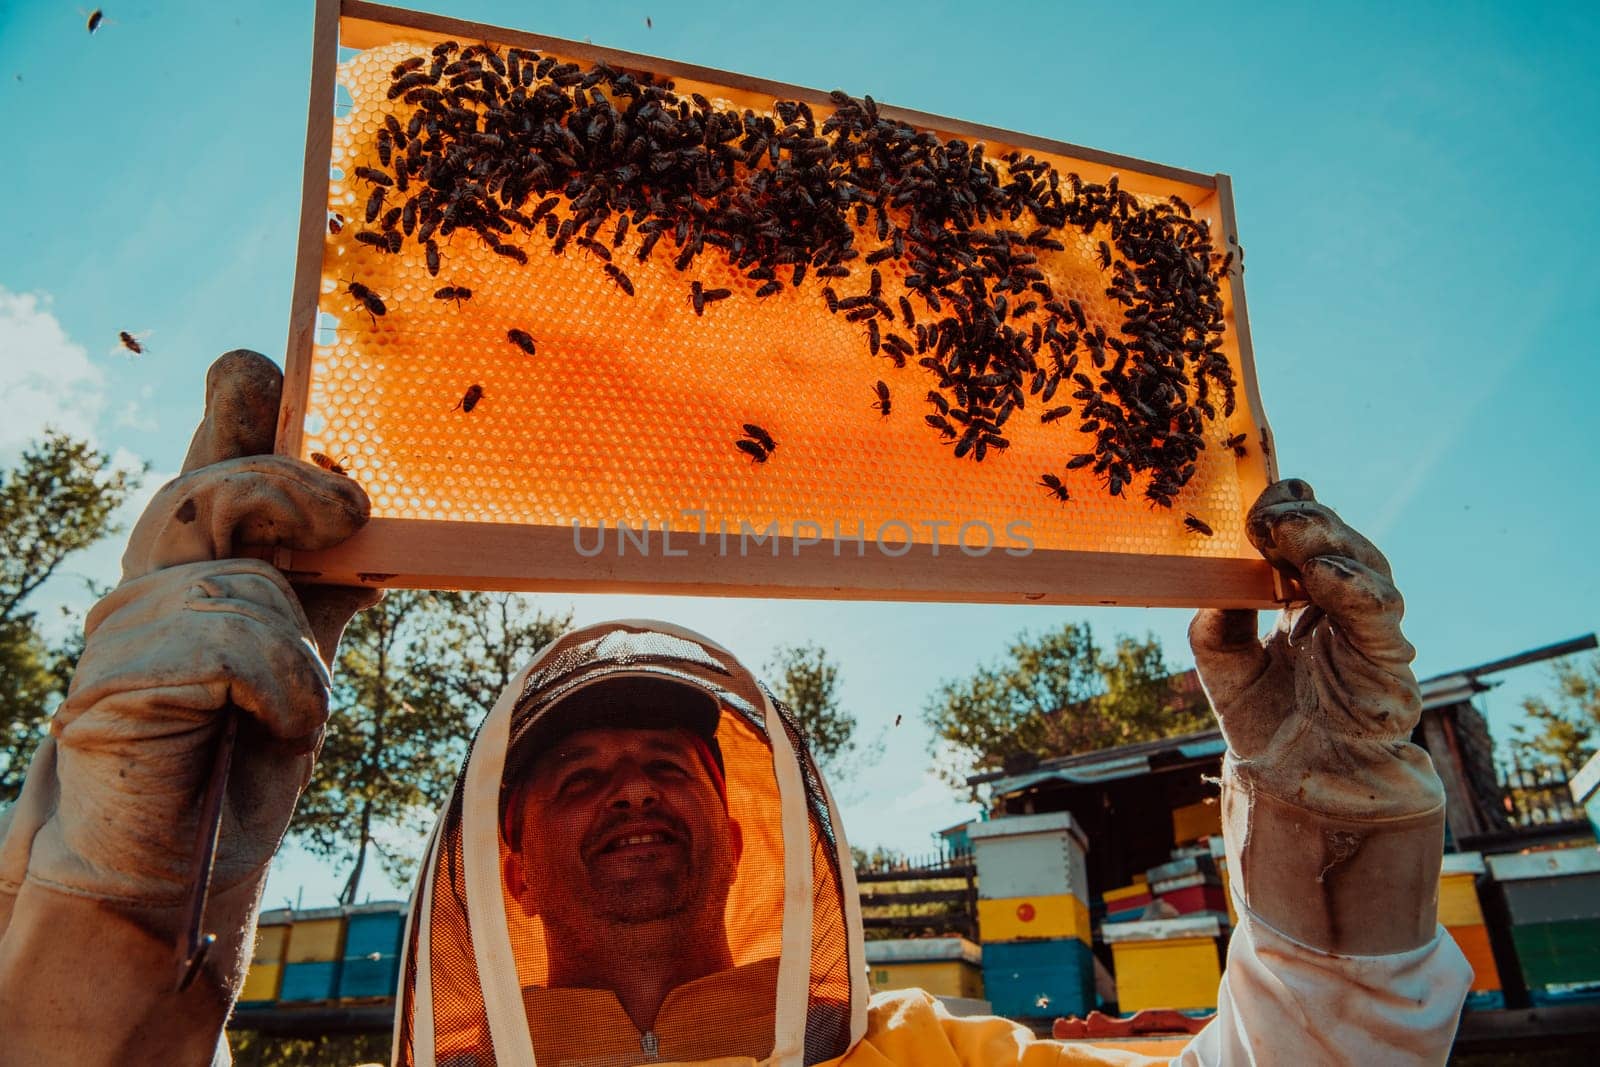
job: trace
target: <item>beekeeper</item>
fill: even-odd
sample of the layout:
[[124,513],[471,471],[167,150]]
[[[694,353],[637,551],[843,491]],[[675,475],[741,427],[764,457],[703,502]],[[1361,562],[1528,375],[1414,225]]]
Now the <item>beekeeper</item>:
[[[584,628],[551,643],[507,688],[480,729],[429,845],[409,916],[396,1025],[396,1064],[637,1064],[1060,1065],[1146,1062],[1139,1056],[1039,1040],[1005,1019],[954,1019],[924,992],[867,993],[857,895],[838,812],[787,711],[718,644],[663,623],[621,622]],[[281,377],[265,357],[234,351],[210,370],[206,413],[179,477],[158,493],[130,536],[121,584],[90,612],[80,667],[17,802],[0,822],[0,1064],[201,1064],[228,1059],[221,1029],[245,976],[263,882],[321,738],[329,706],[328,664],[347,618],[374,600],[370,591],[291,586],[273,567],[238,553],[277,545],[313,551],[340,543],[365,523],[369,504],[354,480],[270,453]],[[1249,513],[1249,536],[1270,562],[1299,577],[1312,603],[1286,612],[1263,644],[1252,612],[1200,612],[1189,631],[1198,667],[1229,744],[1223,783],[1224,826],[1239,911],[1214,1021],[1187,1046],[1180,1063],[1443,1063],[1472,972],[1435,917],[1443,832],[1443,791],[1426,755],[1407,741],[1421,708],[1387,561],[1297,482],[1272,485]],[[229,785],[207,926],[220,934],[200,979],[180,993],[173,983],[201,791],[226,700],[246,711]]]

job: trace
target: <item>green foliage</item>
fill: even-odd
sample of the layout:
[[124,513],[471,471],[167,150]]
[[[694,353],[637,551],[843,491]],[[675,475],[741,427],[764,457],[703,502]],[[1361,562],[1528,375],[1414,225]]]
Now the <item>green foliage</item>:
[[772,681],[774,695],[791,709],[807,738],[812,754],[824,775],[832,783],[848,781],[882,754],[882,741],[864,742],[856,736],[857,722],[853,714],[841,707],[838,691],[838,669],[823,648],[814,644],[780,647],[766,665],[766,674]]
[[63,697],[83,641],[79,632],[54,649],[45,640],[27,601],[73,553],[118,530],[111,517],[138,485],[142,472],[112,467],[109,455],[67,435],[48,431],[43,439],[24,449],[15,467],[0,473],[0,804],[15,798],[54,705]]
[[1153,634],[1139,639],[1120,634],[1108,654],[1099,647],[1088,623],[1070,623],[1038,636],[1019,634],[1000,663],[983,666],[968,678],[942,683],[925,706],[924,717],[936,736],[936,751],[954,746],[956,759],[939,761],[938,772],[954,787],[961,789],[968,774],[1001,767],[1007,758],[1020,753],[1049,758],[1197,731],[1212,723],[1203,697],[1179,692],[1170,682],[1171,671]]
[[524,599],[504,594],[459,594],[404,590],[391,592],[380,604],[354,618],[345,634],[334,674],[333,714],[313,779],[297,809],[290,833],[313,854],[350,866],[341,901],[355,903],[369,850],[375,853],[391,879],[404,884],[415,869],[435,813],[450,788],[472,732],[518,669],[543,645],[570,628],[570,616],[553,618],[527,610]]
[[1528,697],[1521,703],[1533,726],[1517,725],[1513,747],[1525,758],[1536,763],[1557,765],[1569,775],[1576,772],[1593,755],[1600,740],[1600,653],[1586,659],[1564,658],[1554,666],[1552,692],[1547,696]]
[[228,1039],[235,1067],[352,1067],[357,1064],[385,1064],[389,1062],[391,1033],[385,1028],[379,1032],[322,1034],[314,1037],[289,1037],[247,1030],[229,1031]]

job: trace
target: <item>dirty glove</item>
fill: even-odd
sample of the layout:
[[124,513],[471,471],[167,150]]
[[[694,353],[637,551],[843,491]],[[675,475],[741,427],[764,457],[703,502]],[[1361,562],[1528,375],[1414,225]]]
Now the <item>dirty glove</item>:
[[1434,938],[1444,818],[1443,789],[1426,753],[1408,740],[1421,712],[1420,692],[1410,667],[1415,651],[1401,633],[1402,600],[1383,554],[1314,498],[1307,483],[1290,479],[1268,487],[1248,513],[1248,536],[1267,561],[1302,584],[1310,603],[1287,609],[1266,641],[1258,641],[1255,611],[1200,611],[1189,628],[1196,666],[1229,746],[1224,764],[1223,815],[1234,888],[1252,914],[1303,944],[1345,955],[1383,955],[1418,948]]
[[[355,481],[289,458],[271,455],[282,376],[266,357],[238,350],[217,360],[207,378],[207,410],[179,477],[158,492],[131,534],[120,585],[87,616],[85,647],[70,689],[32,766],[19,801],[0,828],[0,1063],[207,1063],[248,964],[256,909],[267,868],[309,775],[326,717],[329,697],[327,662],[351,613],[376,601],[375,590],[296,590],[268,563],[241,555],[280,546],[309,551],[337,545],[365,523],[370,505]],[[200,976],[185,993],[174,992],[201,803],[221,725],[219,711],[230,701],[242,710],[204,928],[219,935]]]

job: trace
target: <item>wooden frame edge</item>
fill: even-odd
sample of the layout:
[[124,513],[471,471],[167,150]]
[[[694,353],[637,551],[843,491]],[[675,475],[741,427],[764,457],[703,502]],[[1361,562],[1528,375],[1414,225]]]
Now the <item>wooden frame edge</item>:
[[890,540],[778,536],[775,529],[707,531],[652,528],[621,534],[614,526],[607,530],[376,518],[359,533],[333,550],[281,553],[278,563],[295,581],[392,587],[926,602],[1014,603],[1105,606],[1271,608],[1279,603],[1272,570],[1263,560],[1047,550],[1023,552],[1020,542],[993,538],[990,550],[978,555],[976,538],[965,551],[956,542],[937,545]]
[[316,0],[300,223],[288,336],[285,354],[283,395],[277,428],[276,449],[279,454],[298,455],[304,428],[303,402],[309,380],[314,345],[325,248],[340,11],[340,0]]

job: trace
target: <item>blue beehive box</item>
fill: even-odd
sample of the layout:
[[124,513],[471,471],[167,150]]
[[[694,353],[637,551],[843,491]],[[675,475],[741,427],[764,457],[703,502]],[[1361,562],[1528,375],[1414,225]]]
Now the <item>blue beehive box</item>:
[[340,967],[340,961],[319,961],[311,962],[288,963],[284,967],[278,998],[279,1002],[302,1002],[331,1000],[335,995]]
[[338,995],[342,998],[390,997],[394,995],[397,985],[399,952],[404,923],[404,912],[391,905],[384,905],[381,910],[352,913],[347,921],[343,964],[339,981]]
[[1060,1016],[1084,1016],[1095,1007],[1094,958],[1088,946],[1076,938],[987,943],[983,946],[984,989],[995,1013],[1009,1018],[1052,1018]]

